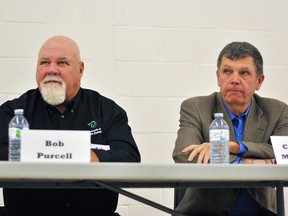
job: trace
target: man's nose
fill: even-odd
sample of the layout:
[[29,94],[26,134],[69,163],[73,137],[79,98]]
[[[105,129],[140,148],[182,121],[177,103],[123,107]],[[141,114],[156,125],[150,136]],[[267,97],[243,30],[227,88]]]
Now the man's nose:
[[238,74],[239,73],[233,73],[231,77],[231,83],[234,84],[238,84],[239,82],[239,78],[240,78]]
[[47,68],[47,74],[59,74],[59,69],[57,64],[52,62],[48,65],[50,66]]

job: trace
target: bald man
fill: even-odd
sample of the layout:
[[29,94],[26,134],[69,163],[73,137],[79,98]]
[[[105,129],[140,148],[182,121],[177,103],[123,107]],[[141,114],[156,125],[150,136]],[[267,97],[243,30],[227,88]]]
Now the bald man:
[[[84,70],[84,64],[81,60],[79,48],[75,41],[65,36],[54,36],[45,41],[39,51],[37,64],[36,77],[38,88],[30,90],[25,93],[18,98],[4,103],[0,107],[0,160],[8,160],[8,126],[9,122],[14,115],[14,109],[24,109],[24,114],[29,123],[30,129],[85,130],[91,131],[91,144],[100,144],[104,148],[96,149],[91,149],[91,162],[140,162],[140,155],[129,126],[126,112],[113,101],[101,95],[95,91],[81,88],[81,80]],[[118,194],[104,189],[18,189],[4,188],[3,192],[5,208],[9,215],[34,216],[61,216],[107,216],[118,215],[115,211],[117,206],[118,198]]]

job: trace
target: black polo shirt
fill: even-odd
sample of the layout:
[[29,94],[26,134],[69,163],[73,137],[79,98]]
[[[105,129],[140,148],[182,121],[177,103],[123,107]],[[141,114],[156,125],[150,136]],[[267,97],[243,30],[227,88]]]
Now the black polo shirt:
[[[67,109],[64,113],[60,113],[56,108],[46,103],[43,99],[38,89],[30,90],[18,98],[4,103],[0,107],[0,160],[8,160],[8,125],[14,114],[14,109],[24,109],[24,115],[28,121],[30,129],[46,129],[69,130],[87,130],[91,131],[91,143],[100,145],[100,149],[94,149],[101,162],[140,162],[140,155],[128,124],[128,119],[125,111],[113,101],[105,97],[94,91],[80,88],[79,92],[73,101],[67,105]],[[59,215],[103,215],[114,212],[117,206],[118,195],[109,191],[98,189],[3,189],[4,201],[6,207],[24,212],[29,215],[58,215],[57,212],[63,212]],[[106,147],[111,150],[101,150]]]

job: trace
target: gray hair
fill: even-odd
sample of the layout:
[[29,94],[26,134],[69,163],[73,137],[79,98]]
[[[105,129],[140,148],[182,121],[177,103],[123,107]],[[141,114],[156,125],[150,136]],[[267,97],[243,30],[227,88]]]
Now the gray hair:
[[223,48],[219,55],[217,62],[217,67],[219,71],[223,56],[231,60],[235,60],[240,59],[246,57],[252,57],[254,61],[257,76],[264,73],[263,72],[263,60],[261,55],[257,48],[255,47],[251,44],[247,42],[231,42]]

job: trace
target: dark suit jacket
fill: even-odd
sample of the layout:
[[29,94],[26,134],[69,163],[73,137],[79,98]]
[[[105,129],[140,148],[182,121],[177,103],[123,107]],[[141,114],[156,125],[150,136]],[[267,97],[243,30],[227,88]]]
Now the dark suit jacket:
[[[248,150],[242,157],[264,159],[275,158],[270,139],[270,135],[288,135],[288,107],[284,102],[269,98],[264,98],[254,94],[250,111],[246,119],[244,131],[244,139],[243,143],[247,146]],[[203,96],[191,98],[184,101],[181,106],[180,115],[180,125],[173,154],[174,162],[187,163],[188,154],[182,154],[181,150],[192,144],[201,144],[205,142],[209,142],[209,126],[213,119],[214,113],[219,112],[224,114],[224,120],[228,123],[230,130],[230,141],[236,141],[232,123],[222,101],[220,93],[214,93],[208,96]],[[227,215],[233,206],[238,193],[238,189],[212,189],[188,188],[183,199],[177,208],[178,211],[185,213],[193,213],[207,215]],[[251,188],[247,190],[257,202],[271,212],[276,213],[276,196],[274,188]],[[237,157],[234,155],[230,155],[230,163]],[[197,158],[191,162],[195,163]]]

